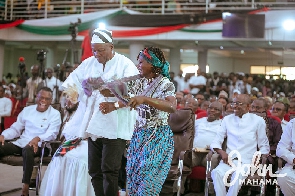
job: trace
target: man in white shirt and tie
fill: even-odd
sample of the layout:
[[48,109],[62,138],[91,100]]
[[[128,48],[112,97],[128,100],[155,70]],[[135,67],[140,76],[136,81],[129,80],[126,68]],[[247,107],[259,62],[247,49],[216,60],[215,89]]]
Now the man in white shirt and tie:
[[[47,87],[42,87],[37,96],[37,104],[26,107],[21,112],[18,116],[17,121],[11,125],[11,127],[3,131],[3,132],[0,136],[0,157],[8,155],[18,154],[22,155],[23,159],[23,177],[22,182],[23,183],[22,195],[27,196],[29,193],[29,186],[34,164],[34,157],[39,156],[41,151],[41,145],[42,141],[48,141],[56,139],[61,123],[61,119],[60,112],[52,107],[50,104],[52,100],[52,91]],[[15,141],[11,142],[5,141],[14,139],[20,137]]]
[[[231,159],[233,164],[237,166],[240,162],[242,166],[245,164],[251,164],[253,156],[256,152],[258,147],[261,154],[268,154],[270,150],[268,139],[266,133],[266,125],[263,118],[254,114],[249,113],[249,109],[251,102],[251,100],[249,96],[245,94],[241,94],[233,99],[232,106],[234,110],[234,114],[229,115],[223,118],[223,120],[215,138],[209,147],[220,155],[222,160],[216,168],[212,170],[212,177],[216,196],[224,196],[226,195],[231,196],[238,195],[241,185],[240,180],[244,180],[247,176],[243,176],[240,172],[233,171],[231,179],[231,183],[235,179],[237,174],[237,180],[229,188],[227,193],[226,190],[225,183],[223,179],[226,173],[232,168],[229,164],[229,159]],[[225,152],[222,148],[222,144],[227,136],[227,142]],[[234,150],[238,152],[240,155],[240,158],[236,152],[231,158],[228,154]]]

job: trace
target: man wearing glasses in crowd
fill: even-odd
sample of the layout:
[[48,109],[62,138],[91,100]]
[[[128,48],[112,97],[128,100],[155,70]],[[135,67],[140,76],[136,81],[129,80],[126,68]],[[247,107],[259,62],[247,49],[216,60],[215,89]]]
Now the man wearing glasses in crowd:
[[198,102],[199,107],[201,107],[201,106],[205,99],[204,95],[202,93],[198,93],[195,97]]
[[[224,180],[223,178],[228,170],[233,168],[228,164],[230,159],[232,160],[233,164],[238,165],[238,163],[245,164],[251,164],[253,156],[256,152],[258,147],[261,154],[269,154],[269,144],[266,132],[266,124],[262,117],[258,116],[259,115],[249,113],[249,110],[251,102],[249,95],[241,94],[233,99],[232,106],[235,113],[224,117],[216,136],[210,146],[212,151],[213,150],[218,153],[222,159],[217,167],[212,170],[212,177],[216,196],[237,195],[240,189],[242,184],[238,182],[245,180],[246,176],[242,176],[241,173],[234,172],[232,173],[231,182],[237,178],[237,181],[230,186],[227,194]],[[241,158],[238,158],[237,154],[233,154],[232,158],[227,155],[234,150],[235,150],[239,153]],[[221,147],[224,141],[227,137],[227,143],[225,152]]]
[[280,101],[276,101],[273,105],[271,111],[271,115],[278,117],[281,121],[282,130],[284,131],[285,128],[288,122],[284,119],[284,117],[288,111],[288,105]]
[[[251,113],[253,113],[264,118],[266,125],[266,132],[268,137],[270,148],[270,155],[272,155],[267,158],[269,164],[272,164],[272,171],[277,171],[277,167],[276,161],[277,163],[276,156],[276,150],[282,134],[282,128],[280,122],[279,122],[270,116],[267,116],[267,109],[268,105],[266,100],[264,99],[266,98],[257,98],[259,99],[255,99],[251,105],[251,110],[250,108]],[[270,192],[266,195],[272,195],[270,194],[274,193],[275,186],[273,185],[274,186],[269,186],[266,190]],[[255,189],[258,187],[253,187],[251,193],[252,194],[259,194],[259,190]]]

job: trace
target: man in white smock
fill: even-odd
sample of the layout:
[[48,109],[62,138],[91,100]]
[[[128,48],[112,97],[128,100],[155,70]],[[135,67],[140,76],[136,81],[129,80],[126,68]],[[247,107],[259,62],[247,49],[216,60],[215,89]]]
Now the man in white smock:
[[66,88],[69,85],[75,84],[78,88],[79,98],[80,102],[86,103],[86,111],[82,120],[81,131],[85,130],[88,137],[88,161],[89,173],[92,178],[91,180],[96,196],[116,196],[118,193],[118,175],[121,164],[121,159],[126,146],[126,140],[130,140],[133,132],[135,120],[135,111],[130,111],[130,108],[121,108],[107,114],[99,110],[99,104],[102,102],[114,102],[113,107],[118,108],[118,100],[108,89],[92,90],[86,90],[85,85],[89,78],[96,78],[101,77],[104,82],[108,82],[125,77],[133,76],[139,74],[138,70],[132,61],[123,55],[114,52],[113,40],[111,31],[99,29],[95,29],[92,34],[91,46],[94,55],[86,59],[70,74],[62,86]]

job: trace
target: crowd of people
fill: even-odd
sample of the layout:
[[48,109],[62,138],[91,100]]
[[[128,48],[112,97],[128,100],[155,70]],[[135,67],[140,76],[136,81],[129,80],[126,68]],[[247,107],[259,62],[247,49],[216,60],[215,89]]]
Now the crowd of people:
[[[123,186],[127,186],[127,195],[161,195],[161,190],[170,168],[174,149],[173,134],[168,124],[169,114],[181,108],[190,108],[196,115],[193,149],[210,149],[221,156],[221,163],[211,172],[216,195],[237,195],[241,188],[240,183],[233,184],[227,191],[222,177],[231,169],[230,162],[238,163],[240,157],[243,164],[248,164],[257,150],[268,157],[268,164],[274,164],[276,157],[282,157],[287,163],[281,173],[286,172],[287,176],[277,180],[284,195],[294,195],[294,184],[295,174],[293,168],[295,161],[293,133],[295,129],[293,117],[295,112],[294,82],[281,80],[268,80],[242,73],[232,73],[228,76],[214,72],[212,77],[198,70],[197,75],[189,74],[183,77],[181,72],[176,76],[168,70],[170,66],[161,49],[156,47],[147,47],[139,52],[137,66],[126,57],[114,51],[112,32],[96,28],[91,35],[91,45],[93,56],[86,59],[62,81],[53,76],[53,68],[45,69],[45,80],[40,75],[39,65],[31,66],[31,77],[27,78],[24,86],[20,83],[10,83],[6,76],[0,90],[0,112],[2,128],[0,138],[0,157],[16,153],[23,156],[23,184],[22,195],[27,196],[33,168],[34,157],[39,156],[41,142],[58,139],[64,141],[54,154],[42,181],[40,195],[48,196],[61,195],[86,195],[113,196],[118,195],[119,179],[125,171],[126,178]],[[206,166],[205,155],[194,152],[192,159],[192,166]],[[245,179],[245,177],[236,171],[231,178]],[[62,104],[61,111],[54,109],[52,104]],[[238,151],[241,157],[228,155],[234,150]],[[125,152],[126,166],[121,163]],[[226,137],[226,149],[221,147]],[[274,193],[272,187],[268,187],[269,192]],[[186,191],[183,183],[181,193]],[[253,196],[258,190],[252,189]],[[12,142],[6,140],[20,138]],[[50,153],[50,149],[46,149],[46,154]]]

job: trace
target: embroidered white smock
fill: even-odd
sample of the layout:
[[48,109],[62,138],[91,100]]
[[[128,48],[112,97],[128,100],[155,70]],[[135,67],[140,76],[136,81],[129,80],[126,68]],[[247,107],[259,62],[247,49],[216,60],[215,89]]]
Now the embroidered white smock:
[[197,119],[195,122],[195,134],[193,143],[193,147],[196,148],[205,148],[210,145],[213,140],[215,137],[220,127],[222,120],[218,119],[211,122],[209,122],[207,121],[208,117],[202,117],[204,118]]
[[90,137],[94,140],[97,138],[102,138],[115,139],[119,138],[127,140],[130,140],[133,133],[136,116],[136,111],[130,111],[130,108],[121,108],[105,115],[99,109],[99,104],[102,102],[115,102],[119,100],[115,97],[105,97],[97,90],[93,91],[91,96],[89,98],[84,92],[82,86],[83,80],[96,77],[102,77],[106,83],[107,82],[114,80],[139,74],[138,70],[132,61],[123,55],[115,53],[114,57],[107,62],[103,71],[103,64],[99,63],[97,59],[93,56],[86,59],[69,75],[62,85],[65,89],[69,85],[76,84],[79,92],[79,100],[86,104],[86,111],[84,116],[81,120],[82,125],[80,129],[81,135],[86,132],[86,136]]
[[[246,113],[241,118],[232,114],[224,117],[222,121],[220,129],[218,131],[216,136],[212,142],[210,146],[212,150],[215,148],[222,149],[222,144],[226,136],[227,138],[227,144],[226,153],[230,153],[231,151],[236,150],[240,153],[242,162],[247,164],[251,163],[254,153],[258,150],[263,154],[268,154],[270,150],[269,143],[266,133],[266,125],[264,119],[261,117],[251,113]],[[231,157],[235,159],[235,156]]]
[[16,122],[11,125],[11,127],[3,131],[2,134],[5,140],[10,140],[19,137],[21,137],[12,143],[22,148],[26,146],[31,140],[37,136],[40,138],[40,142],[38,144],[39,147],[41,147],[41,141],[48,141],[55,140],[58,134],[61,123],[61,116],[59,111],[55,109],[51,106],[44,112],[40,112],[36,110],[37,105],[26,106],[18,116]]

